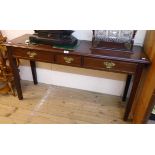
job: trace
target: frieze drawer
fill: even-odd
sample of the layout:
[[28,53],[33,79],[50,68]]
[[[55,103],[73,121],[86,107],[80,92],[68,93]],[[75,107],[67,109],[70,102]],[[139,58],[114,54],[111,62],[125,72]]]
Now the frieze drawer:
[[66,54],[58,54],[60,55],[56,55],[56,63],[59,64],[65,65],[74,66],[80,67],[81,65],[81,56],[72,55]]
[[54,55],[51,53],[45,51],[35,50],[20,48],[14,48],[13,52],[13,56],[16,56],[14,57],[25,59],[23,58],[27,59],[39,61],[50,62],[54,62]]
[[87,68],[97,69],[101,70],[112,71],[116,72],[129,73],[134,73],[136,69],[137,65],[136,63],[124,62],[116,61],[112,60],[102,59],[96,58],[84,57],[84,62],[83,66]]

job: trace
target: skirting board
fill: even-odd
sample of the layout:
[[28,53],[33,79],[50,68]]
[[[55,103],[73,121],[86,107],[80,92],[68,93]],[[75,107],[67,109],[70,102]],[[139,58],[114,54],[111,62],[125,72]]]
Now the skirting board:
[[[61,72],[57,71],[53,71],[45,69],[37,68],[37,70],[38,82],[42,83],[55,85],[57,86],[61,86],[79,89],[95,92],[114,95],[118,96],[122,96],[125,84],[125,81],[123,81],[108,79],[97,77],[81,75],[77,75],[77,74]],[[20,66],[20,75],[22,80],[25,80],[32,81],[32,76],[30,67],[26,66]]]

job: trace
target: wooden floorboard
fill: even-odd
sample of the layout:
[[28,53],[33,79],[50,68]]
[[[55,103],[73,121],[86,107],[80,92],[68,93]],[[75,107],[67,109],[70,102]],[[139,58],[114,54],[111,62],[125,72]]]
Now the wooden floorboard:
[[69,88],[43,84],[33,85],[33,83],[26,81],[22,81],[22,85],[24,100],[20,101],[17,97],[6,95],[0,95],[0,123],[12,124],[72,124],[120,124],[129,123],[122,120],[125,108],[125,103],[122,103],[120,97],[109,95],[81,90]]

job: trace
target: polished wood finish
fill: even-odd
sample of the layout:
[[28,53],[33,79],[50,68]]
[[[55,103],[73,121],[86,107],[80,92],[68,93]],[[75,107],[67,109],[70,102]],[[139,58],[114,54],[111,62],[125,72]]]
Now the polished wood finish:
[[[132,50],[134,52],[121,52],[121,53],[111,50],[104,50],[102,54],[94,54],[91,49],[91,42],[89,41],[80,41],[79,45],[73,50],[68,50],[70,55],[78,55],[83,57],[87,56],[88,57],[100,58],[105,59],[122,61],[127,62],[138,63],[149,64],[149,60],[143,50],[140,46],[134,46]],[[25,42],[28,38],[30,35],[27,34],[12,40],[8,43],[6,43],[4,44],[8,47],[10,46],[16,49],[16,50],[15,50],[13,50],[13,53],[14,57],[18,57],[21,58],[30,59],[25,52],[23,56],[21,49],[26,51],[33,50],[31,51],[41,52],[42,50],[42,54],[45,55],[50,55],[52,56],[61,53],[65,54],[63,49],[52,48],[54,47],[47,45],[38,45],[32,44],[26,45]],[[19,49],[16,48],[20,48],[20,50],[18,53],[15,51]],[[41,62],[43,58],[39,59],[37,61],[41,60]]]
[[140,83],[141,76],[143,69],[143,65],[138,64],[138,66],[135,74],[132,88],[128,104],[127,105],[124,117],[124,120],[128,120],[128,117],[130,113],[132,107],[132,103],[133,104],[137,89],[138,89],[139,81]]
[[[131,63],[120,61],[122,62],[118,61],[117,61],[106,59],[103,60],[103,59],[96,58],[84,57],[84,62],[83,66],[87,68],[91,68],[101,70],[110,71],[122,73],[131,73],[131,74],[135,72],[137,64],[135,63]],[[112,66],[108,66],[111,64],[112,64]],[[108,62],[109,64],[109,65],[107,64]]]
[[55,63],[64,65],[73,66],[80,67],[81,65],[81,56],[72,55],[66,54],[57,54],[55,58]]
[[140,92],[135,103],[134,102],[135,107],[133,113],[133,122],[136,123],[146,123],[147,118],[150,113],[150,109],[151,99],[153,92],[155,88],[155,31],[148,31],[146,37],[144,44],[144,47],[145,51],[152,62],[150,66],[147,69],[145,75],[145,79],[142,85],[141,91]]
[[15,56],[17,58],[19,58],[33,60],[38,61],[47,62],[51,63],[54,62],[54,57],[52,53],[49,53],[45,51],[28,49],[19,48],[15,48],[15,51],[13,48],[13,56]]
[[152,60],[154,56],[154,49],[153,51],[155,40],[155,30],[153,31],[147,31],[147,32],[144,43],[144,50],[147,54],[150,60]]
[[134,100],[136,91],[140,80],[142,71],[144,67],[144,64],[149,64],[149,60],[143,51],[144,50],[140,47],[136,46],[133,47],[133,52],[128,53],[128,52],[117,53],[117,51],[108,50],[108,51],[104,50],[102,54],[94,54],[91,49],[91,42],[89,41],[83,41],[81,40],[79,44],[74,50],[69,50],[66,55],[66,51],[62,49],[57,49],[52,47],[48,45],[40,45],[28,44],[30,45],[25,44],[25,40],[27,40],[30,35],[25,35],[10,41],[11,42],[4,44],[7,46],[9,54],[9,58],[14,72],[16,88],[17,90],[19,99],[23,98],[20,84],[19,75],[16,65],[14,61],[13,62],[14,58],[22,58],[33,61],[41,61],[45,62],[61,64],[65,65],[81,67],[107,71],[123,73],[132,74],[134,75],[134,79],[133,86],[129,100],[127,104],[127,106],[124,118],[127,120]]

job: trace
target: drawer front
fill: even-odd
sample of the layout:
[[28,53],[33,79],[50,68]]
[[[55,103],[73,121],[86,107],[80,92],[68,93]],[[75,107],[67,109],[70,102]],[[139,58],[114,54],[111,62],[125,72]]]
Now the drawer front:
[[34,50],[25,49],[19,48],[14,48],[13,52],[13,56],[16,57],[26,59],[41,61],[48,62],[54,62],[54,55],[52,53],[44,51]]
[[81,56],[70,55],[66,54],[58,54],[60,55],[56,55],[56,63],[59,64],[73,66],[79,66],[80,68],[81,64]]
[[116,61],[103,59],[93,58],[85,57],[84,60],[84,67],[89,68],[102,70],[111,71],[117,72],[128,73],[135,73],[137,65],[138,64],[133,63],[125,62]]

